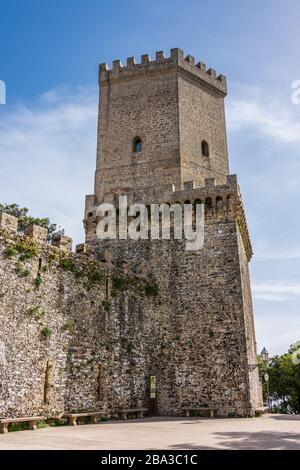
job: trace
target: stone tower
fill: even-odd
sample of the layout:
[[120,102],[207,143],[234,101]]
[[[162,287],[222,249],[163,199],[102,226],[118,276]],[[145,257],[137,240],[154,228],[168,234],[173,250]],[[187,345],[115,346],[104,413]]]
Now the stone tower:
[[[126,263],[134,273],[146,273],[158,284],[160,296],[156,311],[151,313],[151,318],[142,318],[136,328],[140,333],[139,357],[143,357],[143,376],[127,378],[145,384],[142,393],[145,407],[149,398],[148,377],[155,375],[157,383],[157,398],[156,409],[158,414],[179,415],[186,406],[214,406],[220,415],[235,413],[240,416],[250,416],[262,403],[256,356],[256,348],[248,265],[252,252],[241,196],[235,175],[229,175],[224,104],[227,89],[225,77],[195,61],[191,54],[185,57],[181,49],[171,49],[170,57],[166,58],[162,52],[157,52],[155,61],[151,61],[148,55],[143,55],[139,64],[132,58],[127,59],[127,65],[123,67],[119,60],[114,61],[111,71],[105,63],[100,65],[99,79],[100,89],[97,159],[94,194],[87,196],[84,222],[88,247],[102,260],[108,254],[117,266]],[[129,203],[138,202],[148,205],[154,203],[205,203],[205,242],[202,250],[187,253],[181,240],[150,241],[114,240],[98,241],[96,235],[96,207],[103,202],[117,203],[119,195],[127,195]],[[145,322],[151,322],[151,335],[145,336]],[[135,403],[134,385],[131,386],[131,402]]]

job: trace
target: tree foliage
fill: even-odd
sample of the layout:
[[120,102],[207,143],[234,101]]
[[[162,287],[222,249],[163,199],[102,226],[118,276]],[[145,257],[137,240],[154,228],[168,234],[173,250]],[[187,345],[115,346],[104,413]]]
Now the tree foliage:
[[266,384],[264,380],[264,374],[267,372],[269,376],[269,392],[272,402],[278,404],[273,406],[274,409],[286,413],[300,413],[300,341],[291,345],[287,353],[280,356],[275,356],[271,358],[267,364],[259,357],[258,361],[259,365],[260,374],[263,384],[263,391],[266,398],[267,391]]
[[57,225],[50,222],[49,218],[39,218],[33,217],[28,215],[29,209],[25,207],[21,207],[17,204],[0,204],[0,212],[4,212],[10,215],[14,216],[18,218],[18,233],[24,233],[27,227],[31,225],[31,224],[35,224],[44,228],[48,229],[48,241],[50,241],[60,234],[64,234],[64,230],[62,229],[57,230]]

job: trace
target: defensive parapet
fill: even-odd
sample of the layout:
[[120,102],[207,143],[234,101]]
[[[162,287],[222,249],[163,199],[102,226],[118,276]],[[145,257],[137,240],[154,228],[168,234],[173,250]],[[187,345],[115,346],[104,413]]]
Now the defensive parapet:
[[112,253],[108,251],[104,251],[101,259],[96,259],[87,244],[80,244],[76,246],[75,253],[72,252],[72,238],[64,235],[59,235],[49,242],[47,241],[48,231],[43,227],[33,224],[27,227],[24,233],[18,233],[18,218],[6,213],[0,213],[0,239],[5,241],[7,258],[16,257],[21,261],[25,261],[31,258],[35,258],[40,260],[38,270],[41,273],[42,263],[44,267],[46,260],[58,263],[63,260],[68,259],[71,264],[79,264],[80,266],[91,265],[93,270],[97,270],[108,273],[108,270],[111,275],[130,276],[137,279],[145,280],[147,277],[143,271],[142,275],[138,272],[132,272],[130,267],[125,260],[118,262],[115,261]]
[[[166,204],[170,206],[176,204],[191,204],[194,206],[198,204],[204,204],[205,208],[205,223],[217,222],[221,219],[226,221],[235,219],[239,227],[246,253],[249,262],[253,253],[241,196],[236,175],[228,175],[226,184],[222,185],[217,185],[214,178],[206,178],[204,187],[196,187],[194,181],[184,182],[184,188],[180,190],[176,190],[174,185],[171,185],[163,191],[156,192],[155,190],[149,189],[145,191],[135,191],[126,193],[128,206],[137,203],[143,204],[150,209],[151,204]],[[93,196],[88,196],[86,202],[86,207],[84,223],[86,232],[87,242],[95,240],[96,234],[96,229],[99,219],[96,214],[97,206]],[[119,198],[120,194],[112,196],[105,201],[111,203],[118,211]]]
[[194,78],[198,79],[215,88],[224,96],[227,94],[227,87],[226,78],[223,74],[217,75],[215,69],[211,68],[207,69],[205,64],[201,62],[196,63],[195,58],[191,55],[185,56],[183,50],[179,48],[172,48],[169,57],[165,57],[164,52],[160,51],[156,52],[156,59],[152,61],[148,53],[141,56],[141,62],[137,64],[134,57],[127,58],[126,66],[123,66],[120,60],[113,60],[112,69],[105,63],[100,64],[99,69],[99,84],[104,85],[111,80],[123,78],[125,79],[134,74],[142,74],[150,71],[162,73],[164,69],[169,69],[172,67],[178,67],[178,69],[194,76]]
[[[35,224],[32,224],[25,229],[24,236],[31,239],[35,242],[47,245],[50,249],[51,245],[61,250],[68,253],[72,253],[72,245],[73,239],[64,235],[59,235],[52,240],[51,244],[47,242],[48,231],[47,229]],[[0,213],[0,230],[4,233],[9,237],[17,235],[18,227],[18,218],[6,213]]]

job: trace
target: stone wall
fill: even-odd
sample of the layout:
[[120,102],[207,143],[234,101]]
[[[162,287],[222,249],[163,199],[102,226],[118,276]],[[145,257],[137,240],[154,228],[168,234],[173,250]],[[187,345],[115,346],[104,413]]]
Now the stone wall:
[[150,374],[156,375],[158,388],[157,403],[158,415],[181,416],[183,406],[215,406],[222,417],[232,413],[242,416],[252,414],[257,404],[250,387],[255,387],[257,376],[253,371],[253,384],[249,380],[250,354],[245,332],[246,322],[241,269],[239,259],[239,231],[235,217],[216,218],[207,214],[204,249],[197,252],[186,252],[184,240],[144,241],[117,240],[91,244],[79,255],[45,243],[37,230],[30,231],[31,237],[24,237],[2,228],[0,242],[0,340],[6,355],[0,360],[0,416],[22,416],[40,414],[48,417],[61,415],[64,411],[101,410],[105,416],[114,416],[118,408],[127,407],[148,406],[148,382]]
[[[206,70],[205,64],[201,63],[195,64],[195,59],[190,55],[185,57],[181,49],[176,48],[171,50],[170,57],[166,58],[162,52],[157,52],[155,60],[151,60],[148,55],[143,55],[140,63],[136,65],[134,57],[127,59],[127,63],[124,67],[119,60],[114,61],[111,71],[105,63],[100,65],[99,81],[100,87],[97,162],[95,181],[95,205],[117,193],[124,193],[152,187],[158,190],[163,190],[173,184],[178,191],[183,188],[184,182],[193,180],[201,186],[207,177],[216,177],[219,184],[226,180],[228,168],[224,108],[224,98],[227,92],[225,76],[221,75],[217,76],[213,69]],[[133,139],[138,136],[142,141],[142,151],[137,154],[133,152]],[[210,148],[210,158],[202,156],[201,140],[206,140]]]
[[[151,373],[157,376],[158,392],[158,413],[169,415],[179,415],[183,406],[194,406],[207,405],[216,407],[220,415],[235,413],[240,416],[253,415],[254,411],[261,403],[258,397],[259,385],[258,371],[256,366],[256,349],[248,269],[248,260],[251,254],[239,204],[237,203],[238,195],[233,192],[233,205],[227,206],[225,187],[213,186],[206,189],[206,194],[210,194],[213,202],[211,207],[206,207],[204,248],[199,251],[185,251],[185,240],[153,240],[135,241],[125,240],[89,241],[89,245],[99,259],[103,259],[103,253],[109,251],[117,262],[127,261],[133,271],[138,272],[142,260],[146,270],[154,276],[155,281],[159,287],[161,304],[159,310],[151,320],[153,326],[154,340],[151,362]],[[217,194],[221,194],[223,188],[225,196],[220,207]]]
[[151,319],[157,308],[158,299],[146,295],[145,287],[149,281],[127,274],[108,263],[95,262],[88,254],[77,256],[29,237],[20,236],[2,229],[0,239],[0,339],[1,345],[0,372],[0,417],[33,415],[56,416],[65,411],[99,410],[108,416],[113,415],[120,406],[146,406],[147,399],[149,347],[146,338],[151,336]]
[[[213,176],[218,184],[224,183],[229,172],[227,152],[227,146],[226,131],[224,109],[224,95],[219,93],[217,89],[211,88],[201,81],[196,80],[185,71],[180,71],[178,79],[180,139],[181,177],[182,182],[194,181],[197,188],[203,186],[205,179]],[[202,155],[202,150],[201,145],[202,141],[207,141],[209,148],[209,156]]]

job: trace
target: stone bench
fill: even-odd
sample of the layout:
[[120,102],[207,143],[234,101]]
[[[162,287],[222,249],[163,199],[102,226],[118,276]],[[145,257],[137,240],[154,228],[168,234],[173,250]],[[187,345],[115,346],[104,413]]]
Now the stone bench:
[[268,411],[268,407],[261,407],[256,409],[255,410],[255,416],[258,417],[262,416],[262,415],[267,413]]
[[8,433],[8,425],[12,423],[16,424],[21,423],[28,422],[29,424],[29,429],[32,430],[36,430],[37,428],[37,422],[41,421],[46,419],[45,418],[40,416],[38,417],[34,417],[14,418],[4,418],[0,419],[0,434],[4,434]]
[[63,415],[63,418],[67,418],[68,420],[68,424],[72,426],[77,426],[77,420],[78,418],[82,418],[89,417],[90,419],[90,423],[92,424],[96,424],[98,421],[101,414],[100,412],[87,412],[83,413],[67,413]]
[[191,407],[187,408],[183,408],[184,413],[185,411],[186,417],[190,417],[190,413],[193,412],[209,412],[210,417],[213,418],[215,415],[216,410],[217,412],[217,408],[211,407]]
[[117,411],[118,415],[122,418],[121,419],[127,420],[128,419],[128,415],[132,415],[133,414],[137,415],[138,418],[143,418],[144,414],[148,412],[148,409],[146,408],[138,408],[134,409],[122,409]]

